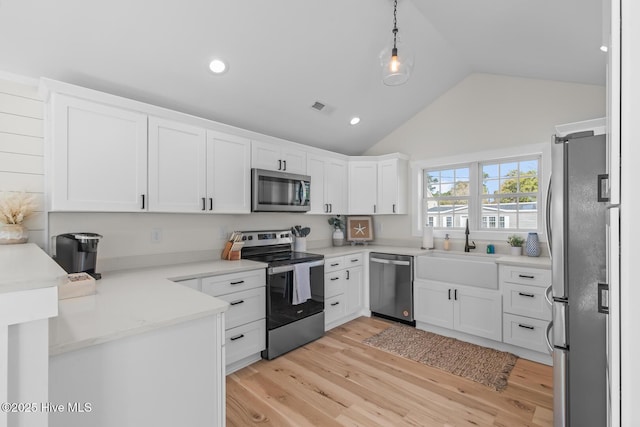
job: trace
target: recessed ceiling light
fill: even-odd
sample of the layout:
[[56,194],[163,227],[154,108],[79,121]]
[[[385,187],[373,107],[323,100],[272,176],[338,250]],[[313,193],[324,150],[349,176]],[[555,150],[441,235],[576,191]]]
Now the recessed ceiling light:
[[211,71],[215,74],[220,74],[224,73],[227,69],[227,65],[226,64],[223,60],[219,59],[215,59],[210,62],[209,67]]
[[604,45],[602,45],[601,47],[600,45],[600,50],[603,52],[608,52],[608,46]]
[[358,117],[354,117],[350,120],[350,124],[353,125],[355,125],[359,123],[360,122],[360,118]]

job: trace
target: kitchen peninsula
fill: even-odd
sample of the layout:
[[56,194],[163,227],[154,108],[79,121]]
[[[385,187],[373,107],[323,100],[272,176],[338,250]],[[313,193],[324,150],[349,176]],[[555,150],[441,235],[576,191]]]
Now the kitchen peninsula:
[[96,295],[60,301],[59,316],[50,322],[50,400],[57,403],[77,402],[81,405],[91,403],[91,413],[57,413],[50,417],[50,426],[112,425],[199,426],[224,425],[225,414],[224,397],[225,360],[224,355],[224,315],[229,303],[173,282],[264,268],[262,264],[249,261],[212,261],[163,267],[107,272],[98,283]]

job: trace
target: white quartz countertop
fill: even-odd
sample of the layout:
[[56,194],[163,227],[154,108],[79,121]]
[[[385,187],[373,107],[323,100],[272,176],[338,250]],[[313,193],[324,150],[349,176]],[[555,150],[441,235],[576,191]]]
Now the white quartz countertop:
[[0,294],[4,293],[37,289],[56,286],[66,279],[66,272],[41,249],[37,245],[30,243],[25,244],[7,245],[0,245]]
[[373,252],[390,253],[394,254],[415,256],[428,255],[433,253],[444,254],[449,254],[461,256],[468,255],[485,257],[494,259],[496,263],[519,266],[542,268],[551,269],[551,263],[550,258],[546,257],[513,256],[498,254],[488,254],[476,251],[470,253],[466,253],[461,251],[445,251],[437,249],[425,249],[413,247],[394,246],[384,245],[373,245],[368,245],[352,246],[348,245],[344,246],[308,249],[308,252],[321,254],[327,257],[334,257],[347,255],[364,252],[368,253]]
[[173,282],[176,281],[265,268],[266,264],[246,260],[234,261],[212,261],[105,273],[96,283],[97,293],[93,295],[59,301],[59,317],[50,319],[49,350],[51,356],[106,342],[136,334],[223,312],[228,308],[228,303],[222,300]]

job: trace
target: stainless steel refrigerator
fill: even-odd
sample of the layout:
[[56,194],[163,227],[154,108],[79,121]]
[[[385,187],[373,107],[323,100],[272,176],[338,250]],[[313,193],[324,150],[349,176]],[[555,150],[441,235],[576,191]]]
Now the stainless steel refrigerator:
[[564,137],[556,137],[552,144],[552,173],[548,196],[551,202],[547,204],[547,221],[552,263],[552,273],[551,298],[553,318],[550,327],[554,375],[554,426],[602,427],[607,425],[607,329],[606,325],[608,308],[606,228],[607,220],[608,185],[606,143],[604,135],[593,136],[593,131],[570,134]]

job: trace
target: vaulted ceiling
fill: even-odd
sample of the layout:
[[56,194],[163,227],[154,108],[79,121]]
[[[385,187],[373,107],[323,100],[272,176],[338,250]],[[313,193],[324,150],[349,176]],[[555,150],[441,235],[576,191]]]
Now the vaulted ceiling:
[[[389,87],[382,84],[379,53],[391,40],[393,5],[392,0],[188,0],[112,0],[104,3],[81,0],[0,0],[0,70],[30,77],[47,77],[146,102],[293,141],[349,154],[359,155],[471,73],[479,72],[600,85],[604,85],[606,56],[599,48],[603,41],[602,0],[398,0],[398,25],[402,39],[414,51],[415,65],[410,80],[403,86]],[[230,64],[227,73],[216,77],[207,68],[213,57],[222,57]],[[319,113],[310,106],[317,100],[328,106]],[[361,123],[352,127],[348,120],[355,115],[361,117]]]

